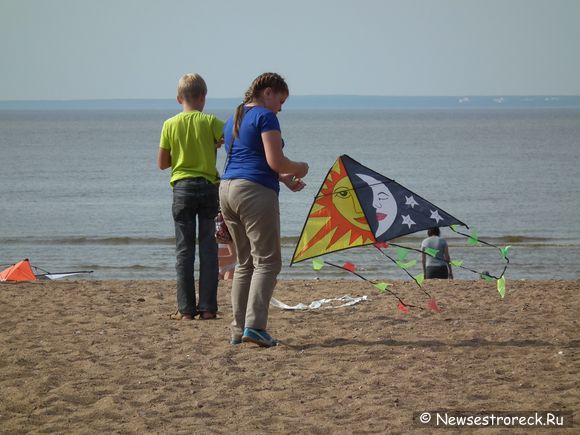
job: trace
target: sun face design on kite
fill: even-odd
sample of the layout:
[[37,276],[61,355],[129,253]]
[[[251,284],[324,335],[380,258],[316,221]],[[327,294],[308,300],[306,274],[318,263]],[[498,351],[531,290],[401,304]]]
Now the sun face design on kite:
[[362,174],[356,174],[356,176],[366,182],[372,190],[373,194],[373,207],[376,211],[376,217],[378,224],[378,226],[374,236],[379,237],[387,231],[394,224],[397,214],[397,203],[393,195],[384,183],[368,175]]
[[358,200],[355,195],[347,175],[337,181],[331,196],[333,205],[346,220],[357,227],[365,230],[369,228],[361,207]]
[[355,193],[351,182],[341,161],[337,160],[325,180],[316,198],[294,255],[294,261],[299,261],[321,255],[328,252],[374,243],[375,239],[364,215],[359,200]]

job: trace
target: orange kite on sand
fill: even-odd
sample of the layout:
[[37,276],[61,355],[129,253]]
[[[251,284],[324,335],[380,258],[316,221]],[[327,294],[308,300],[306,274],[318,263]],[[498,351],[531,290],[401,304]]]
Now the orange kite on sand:
[[[92,271],[81,271],[57,273],[50,273],[30,264],[29,259],[25,259],[12,265],[0,272],[0,282],[10,282],[33,281],[40,279],[48,279],[53,280],[77,274],[92,273]],[[42,272],[44,273],[34,273],[33,268]]]
[[31,267],[28,259],[25,259],[9,267],[0,273],[0,281],[33,281],[37,279]]

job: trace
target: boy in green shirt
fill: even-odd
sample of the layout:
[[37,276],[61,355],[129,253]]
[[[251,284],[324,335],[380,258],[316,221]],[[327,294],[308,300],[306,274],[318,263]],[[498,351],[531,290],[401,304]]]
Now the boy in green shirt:
[[[170,183],[173,188],[173,199],[172,210],[175,226],[176,248],[177,294],[177,312],[170,317],[177,320],[185,319],[191,320],[199,313],[201,320],[216,318],[217,306],[218,260],[214,219],[218,211],[218,174],[216,168],[216,148],[220,146],[223,140],[223,122],[212,115],[202,113],[205,104],[207,89],[205,81],[197,74],[187,74],[179,79],[177,101],[183,108],[182,112],[165,121],[161,135],[158,157],[158,167],[162,170],[172,167]],[[196,236],[196,220],[199,224],[200,272],[199,281],[199,301],[196,305],[194,271]]]

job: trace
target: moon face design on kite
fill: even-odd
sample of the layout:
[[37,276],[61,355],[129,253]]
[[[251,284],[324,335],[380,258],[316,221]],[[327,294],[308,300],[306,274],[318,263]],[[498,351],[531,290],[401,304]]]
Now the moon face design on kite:
[[380,181],[368,175],[358,173],[355,175],[367,183],[372,190],[373,196],[372,206],[376,209],[376,218],[379,226],[375,232],[375,237],[379,237],[382,235],[391,227],[395,220],[397,215],[397,203],[389,189]]

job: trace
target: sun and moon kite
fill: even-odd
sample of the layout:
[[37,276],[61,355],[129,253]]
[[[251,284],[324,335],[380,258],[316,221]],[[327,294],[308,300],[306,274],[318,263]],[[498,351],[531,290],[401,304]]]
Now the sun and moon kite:
[[[457,229],[462,226],[468,228],[466,224],[425,199],[390,179],[364,166],[346,155],[342,155],[335,162],[329,171],[312,205],[293,255],[291,264],[313,259],[314,270],[320,270],[325,264],[345,270],[371,283],[382,292],[390,293],[399,300],[398,309],[406,313],[412,308],[422,308],[405,302],[389,288],[390,284],[368,280],[357,272],[354,263],[339,265],[316,258],[326,254],[352,248],[373,245],[380,253],[406,272],[419,286],[429,298],[426,308],[439,312],[436,300],[422,287],[424,279],[423,273],[413,276],[408,269],[416,264],[416,260],[407,261],[407,255],[412,251],[422,252],[421,250],[387,242],[402,236],[435,227],[449,227],[456,233],[466,237],[470,245],[484,244],[498,249],[505,263],[504,269],[499,276],[477,271],[464,266],[462,261],[450,261],[451,265],[479,274],[484,279],[497,282],[497,289],[503,299],[505,292],[505,271],[509,263],[508,254],[509,246],[501,248],[479,239],[475,230],[466,235]],[[391,245],[396,249],[396,259],[384,251]],[[424,253],[434,257],[438,254],[437,250],[426,248]]]

